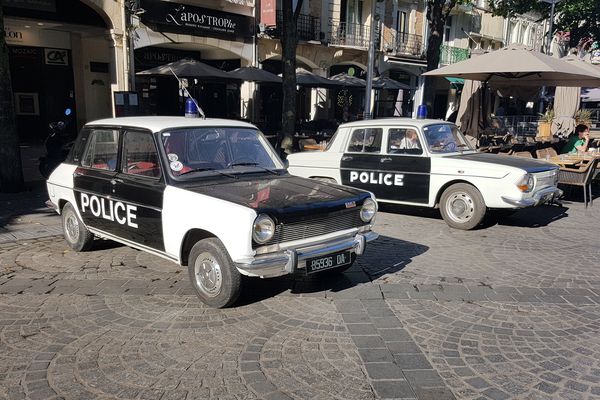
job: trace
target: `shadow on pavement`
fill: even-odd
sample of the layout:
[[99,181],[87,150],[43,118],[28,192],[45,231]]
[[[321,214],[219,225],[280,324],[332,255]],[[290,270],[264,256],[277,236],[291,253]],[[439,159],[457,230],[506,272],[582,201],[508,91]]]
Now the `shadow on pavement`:
[[25,190],[18,193],[0,193],[0,228],[2,228],[18,222],[19,217],[26,215],[33,215],[43,217],[57,216],[55,212],[47,207],[45,203],[48,199],[47,189],[44,181],[37,181],[35,182],[28,182]]
[[564,206],[550,205],[543,205],[536,207],[528,208],[519,210],[512,215],[501,217],[503,216],[493,214],[487,215],[481,227],[486,228],[496,225],[531,228],[536,228],[546,226],[554,222],[563,218],[568,217],[568,212],[569,208]]
[[241,306],[258,302],[285,292],[292,294],[312,294],[321,293],[326,291],[339,292],[368,283],[386,274],[392,274],[402,270],[411,262],[413,258],[428,251],[429,247],[415,243],[409,242],[386,236],[381,236],[374,242],[369,244],[365,253],[357,259],[351,268],[342,273],[338,273],[306,275],[303,271],[291,276],[265,279],[244,277],[242,295],[234,306]]

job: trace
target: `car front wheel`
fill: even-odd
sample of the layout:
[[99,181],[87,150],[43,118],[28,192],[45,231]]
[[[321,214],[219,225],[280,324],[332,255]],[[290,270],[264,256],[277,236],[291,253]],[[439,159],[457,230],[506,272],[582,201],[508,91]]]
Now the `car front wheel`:
[[62,213],[62,221],[64,237],[67,242],[72,249],[78,252],[88,250],[92,245],[94,236],[87,228],[78,216],[75,210],[71,204],[67,203],[63,208]]
[[440,202],[440,211],[443,218],[450,227],[463,230],[469,230],[474,228],[480,224],[485,215],[486,209],[485,203],[481,194],[476,188],[471,185],[463,183],[458,183],[449,187],[443,192]]
[[199,298],[206,304],[215,308],[221,308],[226,307],[234,303],[237,299],[241,291],[241,275],[235,266],[228,253],[221,241],[215,238],[209,238],[197,242],[192,248],[190,252],[188,264],[188,269],[191,282]]

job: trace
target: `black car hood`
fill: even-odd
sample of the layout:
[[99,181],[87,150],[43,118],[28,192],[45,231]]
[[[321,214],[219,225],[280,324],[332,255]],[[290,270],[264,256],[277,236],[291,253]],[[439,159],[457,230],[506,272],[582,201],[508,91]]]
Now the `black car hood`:
[[448,156],[448,158],[455,158],[478,162],[490,163],[512,167],[519,168],[531,173],[546,171],[558,168],[556,165],[542,160],[505,155],[488,153],[473,153],[469,154],[463,154]]
[[368,192],[352,188],[289,175],[254,177],[253,178],[241,176],[237,179],[231,179],[190,184],[181,187],[187,190],[213,197],[255,209],[259,213],[267,213],[277,218],[296,217],[309,214],[321,214],[361,206],[365,199],[371,196]]

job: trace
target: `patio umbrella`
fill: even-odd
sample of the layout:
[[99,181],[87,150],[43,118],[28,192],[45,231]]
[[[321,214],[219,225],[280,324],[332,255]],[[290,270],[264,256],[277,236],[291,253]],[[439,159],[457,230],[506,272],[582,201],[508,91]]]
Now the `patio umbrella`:
[[581,91],[579,87],[565,87],[561,86],[556,88],[554,99],[554,110],[555,116],[552,122],[551,129],[551,134],[567,135],[574,131],[576,124],[575,118],[574,117],[580,105],[580,93]]
[[388,77],[379,76],[373,79],[373,87],[377,89],[396,90],[409,90],[414,89],[409,86],[405,84],[399,82]]
[[[580,106],[581,95],[581,91],[579,87],[563,87],[561,86],[556,88],[554,104],[555,117],[552,123],[551,130],[552,134],[564,135],[574,131],[576,124],[574,116]],[[595,66],[573,55],[562,58],[562,60],[588,72],[593,76],[600,77],[600,67]]]
[[351,87],[362,88],[366,87],[366,80],[353,76],[349,75],[346,73],[341,73],[336,75],[331,76],[329,79],[339,82],[342,86],[347,87]]
[[600,77],[596,76],[576,65],[535,51],[522,45],[511,45],[501,49],[441,68],[424,73],[425,76],[440,76],[462,78],[486,82],[494,87],[500,87],[510,85],[543,86],[600,86]]
[[239,79],[244,81],[248,81],[262,83],[282,83],[282,78],[272,73],[265,70],[254,67],[242,67],[228,73],[231,76]]
[[480,132],[484,127],[484,119],[482,103],[482,96],[483,86],[481,81],[465,80],[464,83],[456,120],[460,131],[463,133],[475,138],[478,138]]
[[177,76],[184,77],[207,78],[229,79],[227,80],[238,79],[231,76],[226,72],[196,60],[186,58],[150,69],[139,72],[136,75],[172,75],[171,69]]
[[319,76],[302,68],[296,68],[296,77],[297,85],[306,87],[323,88],[337,88],[341,86],[338,82]]

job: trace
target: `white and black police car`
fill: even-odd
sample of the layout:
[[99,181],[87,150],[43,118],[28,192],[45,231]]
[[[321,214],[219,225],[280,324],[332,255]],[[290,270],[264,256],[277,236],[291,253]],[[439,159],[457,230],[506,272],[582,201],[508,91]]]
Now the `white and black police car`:
[[165,258],[188,267],[191,282],[201,300],[212,307],[225,307],[235,302],[241,290],[241,276],[270,277],[296,273],[338,272],[347,269],[364,250],[367,243],[379,236],[372,230],[377,204],[367,191],[291,176],[268,142],[254,125],[238,121],[176,117],[127,117],[95,121],[84,126],[67,160],[55,169],[47,181],[50,202],[62,216],[65,239],[75,251],[89,249],[94,236],[111,239]]
[[476,152],[454,124],[437,120],[398,118],[389,118],[348,123],[340,126],[324,151],[304,152],[288,156],[289,172],[295,175],[343,184],[370,191],[382,202],[429,207],[439,207],[442,216],[449,226],[460,229],[471,229],[480,224],[487,210],[506,215],[514,210],[537,205],[557,199],[563,192],[557,188],[558,176],[558,167],[546,161]]

